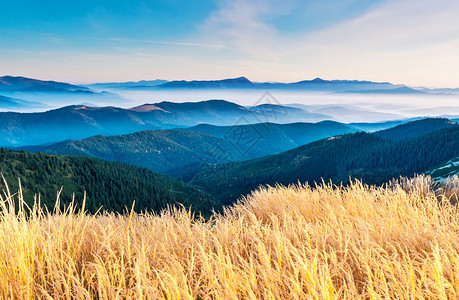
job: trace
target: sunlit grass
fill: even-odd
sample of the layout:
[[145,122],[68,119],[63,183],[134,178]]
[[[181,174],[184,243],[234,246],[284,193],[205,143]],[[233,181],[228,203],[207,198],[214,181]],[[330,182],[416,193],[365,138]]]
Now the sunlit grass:
[[459,224],[458,211],[447,198],[436,195],[423,187],[410,189],[394,184],[387,188],[367,187],[357,182],[348,187],[321,186],[314,189],[304,185],[287,187],[265,188],[258,190],[224,213],[207,220],[195,218],[185,210],[171,209],[159,215],[147,214],[113,214],[87,215],[70,208],[63,212],[57,211],[46,213],[36,205],[32,208],[22,207],[20,193],[10,196],[6,190],[1,198],[0,221],[0,298],[5,299],[67,298],[80,299],[209,299],[287,299],[430,298],[459,298]]

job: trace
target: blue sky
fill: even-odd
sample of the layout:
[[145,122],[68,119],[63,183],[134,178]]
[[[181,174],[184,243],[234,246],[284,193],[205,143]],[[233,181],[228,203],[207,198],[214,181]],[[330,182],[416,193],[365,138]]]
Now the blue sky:
[[432,86],[459,86],[458,55],[459,22],[456,21],[459,7],[455,0],[397,0],[232,0],[197,1],[153,0],[79,0],[55,1],[18,0],[0,2],[0,73],[75,82],[116,81],[151,79],[207,79],[246,76],[253,80],[295,81],[317,77],[332,79],[362,79]]

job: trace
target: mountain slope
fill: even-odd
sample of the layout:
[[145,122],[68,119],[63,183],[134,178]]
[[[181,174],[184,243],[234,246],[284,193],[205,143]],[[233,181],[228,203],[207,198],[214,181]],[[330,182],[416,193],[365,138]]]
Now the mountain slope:
[[43,104],[38,102],[28,101],[20,99],[8,97],[0,95],[0,109],[17,109],[42,108],[47,106]]
[[457,156],[432,168],[425,172],[426,174],[431,176],[436,180],[443,181],[447,179],[448,177],[459,176],[459,156]]
[[156,112],[147,114],[153,120],[148,123],[148,118],[144,119],[138,117],[137,113],[127,110],[110,107],[99,108],[83,106],[70,106],[41,113],[0,113],[0,117],[3,121],[0,125],[0,146],[10,146],[35,145],[56,142],[71,139],[79,139],[99,134],[110,135],[128,133],[144,129],[157,129],[162,125],[155,116]]
[[218,126],[203,124],[192,127],[181,129],[179,130],[198,132],[207,134],[229,141],[237,147],[242,153],[246,153],[246,159],[267,155],[274,154],[295,148],[302,145],[325,138],[337,135],[355,132],[358,131],[347,125],[331,121],[324,121],[316,123],[294,123],[286,124],[264,123],[248,125],[222,126]]
[[[135,207],[136,211],[157,211],[166,208],[168,204],[177,204],[181,203],[187,207],[209,213],[212,207],[218,208],[219,204],[209,195],[169,177],[155,173],[146,169],[115,162],[108,162],[103,160],[83,157],[69,156],[59,156],[40,153],[35,154],[22,151],[15,151],[0,149],[0,172],[5,176],[11,190],[15,191],[18,187],[17,180],[20,178],[26,200],[29,204],[33,204],[32,193],[40,193],[42,203],[52,210],[57,193],[62,186],[61,205],[69,204],[74,193],[77,202],[81,204],[84,191],[87,195],[86,208],[89,212],[94,213],[103,205],[103,210],[120,212],[132,206],[133,201],[136,201]],[[5,188],[1,182],[0,187]]]
[[404,124],[391,128],[384,130],[375,132],[374,134],[380,137],[392,140],[398,140],[407,138],[411,138],[435,131],[446,128],[453,127],[459,127],[457,123],[445,118],[429,118],[425,119],[418,120]]
[[53,92],[57,91],[62,92],[75,92],[82,91],[91,92],[88,88],[84,87],[61,82],[51,81],[45,81],[23,77],[4,76],[0,78],[0,91],[10,91],[8,92],[17,91],[42,91]]
[[53,107],[54,108],[88,102],[89,103],[94,103],[98,106],[111,105],[117,104],[118,105],[127,103],[129,100],[116,94],[103,91],[94,91],[86,87],[62,82],[50,81],[46,81],[22,77],[5,76],[0,78],[0,94],[10,97],[21,99],[32,102],[37,102],[45,104],[40,106],[35,105],[31,108]]
[[286,184],[295,183],[299,181],[312,183],[330,179],[337,183],[341,181],[348,182],[350,177],[363,179],[365,183],[376,184],[382,184],[394,177],[403,176],[408,176],[425,171],[431,167],[459,155],[459,127],[453,127],[436,131],[413,138],[396,141],[391,141],[366,132],[335,137],[315,142],[286,152],[249,161],[212,166],[204,169],[190,182],[203,188],[226,203],[230,203],[240,196],[247,193],[261,184],[268,184],[273,185],[277,183]]
[[[96,135],[113,135],[126,134],[144,130],[168,129],[173,128],[194,126],[198,124],[207,123],[217,125],[247,124],[265,122],[270,119],[278,123],[289,123],[293,121],[311,121],[311,114],[303,110],[303,119],[298,114],[294,116],[285,115],[272,117],[266,110],[251,109],[223,100],[211,100],[193,103],[179,103],[165,102],[144,105],[130,109],[126,109],[114,107],[91,107],[83,105],[71,106],[40,113],[0,113],[0,146],[14,147],[28,145],[36,145],[57,142],[72,139],[81,139]],[[324,115],[314,115],[313,122],[328,118]]]
[[389,121],[374,123],[360,123],[362,122],[354,123],[348,123],[347,125],[358,131],[373,132],[380,131],[392,128],[399,125],[407,123],[411,121],[413,121],[413,119],[404,119],[402,120]]
[[[221,163],[236,160],[241,160],[245,157],[233,148],[230,143],[206,134],[173,130],[159,130],[155,131],[143,131],[128,135],[110,136],[96,136],[82,140],[77,140],[59,143],[54,145],[33,148],[30,150],[63,155],[75,155],[95,157],[107,160],[118,161],[148,168],[154,171],[166,174],[171,170],[191,164],[216,163]],[[231,157],[231,160],[219,160],[221,154],[225,154],[226,157]]]
[[282,125],[278,124],[266,123],[250,125],[228,126],[199,125],[194,127],[178,130],[172,129],[168,130],[144,131],[126,135],[108,136],[96,136],[81,140],[66,141],[60,143],[42,146],[28,146],[19,148],[29,151],[41,152],[64,155],[76,155],[94,157],[114,161],[118,161],[148,168],[154,171],[170,175],[176,175],[182,169],[190,167],[196,169],[202,164],[214,164],[251,159],[292,149],[319,139],[345,133],[354,132],[351,128],[339,123],[328,121],[317,123],[299,123]]
[[206,100],[208,101],[181,103],[165,102],[153,104],[166,111],[173,112],[177,123],[180,119],[181,122],[192,119],[195,119],[195,124],[205,123],[217,125],[231,125],[238,124],[274,122],[279,123],[287,123],[303,121],[319,121],[331,119],[328,115],[316,113],[311,113],[305,110],[278,105],[266,104],[261,104],[257,106],[247,107],[223,100]]

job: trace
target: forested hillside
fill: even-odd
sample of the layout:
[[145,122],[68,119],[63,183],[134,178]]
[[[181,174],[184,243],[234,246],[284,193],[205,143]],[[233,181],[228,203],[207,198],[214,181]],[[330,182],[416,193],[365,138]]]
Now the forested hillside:
[[[85,191],[87,195],[86,208],[89,212],[94,213],[101,207],[107,211],[122,212],[126,207],[130,208],[134,200],[136,211],[158,211],[172,204],[182,204],[195,210],[201,210],[207,213],[214,207],[218,208],[219,204],[211,196],[183,183],[161,174],[155,173],[147,169],[128,165],[117,162],[109,162],[99,159],[71,156],[59,156],[40,153],[35,154],[22,151],[15,151],[0,149],[0,172],[4,175],[11,191],[18,191],[18,177],[21,182],[27,204],[33,203],[33,194],[40,193],[42,203],[52,210],[55,203],[57,192],[63,187],[61,198],[62,207],[72,200],[72,194],[75,194],[75,200],[81,205]],[[1,189],[5,188],[3,181],[0,185]]]
[[192,127],[181,129],[179,130],[205,133],[231,142],[240,149],[238,150],[246,154],[246,159],[254,158],[272,154],[276,154],[285,151],[328,137],[359,131],[346,124],[330,121],[324,121],[316,123],[295,123],[285,124],[265,123],[253,124],[249,125],[245,124],[232,126],[216,126],[207,124],[203,124]]
[[214,164],[246,160],[272,154],[276,154],[323,138],[355,131],[351,128],[338,122],[327,121],[318,123],[304,123],[282,124],[265,123],[249,125],[225,126],[201,125],[181,130],[166,130],[144,131],[126,135],[112,136],[96,136],[81,140],[68,141],[52,145],[25,147],[20,148],[30,151],[64,155],[77,155],[93,157],[114,161],[118,161],[148,168],[156,172],[167,174],[173,174],[183,168],[203,164]]
[[261,184],[288,184],[300,182],[307,182],[311,183],[332,180],[336,183],[343,182],[349,182],[349,178],[359,178],[370,184],[382,184],[395,177],[408,176],[425,171],[430,168],[459,155],[459,127],[452,127],[425,134],[415,138],[393,141],[366,133],[357,133],[325,139],[279,154],[242,162],[208,166],[204,168],[192,179],[191,183],[203,188],[226,203],[230,203],[242,195],[246,194]]
[[397,140],[415,137],[431,132],[445,128],[455,127],[459,126],[458,124],[448,119],[444,118],[429,118],[425,119],[418,120],[404,124],[391,128],[384,130],[379,131],[374,133],[375,135],[392,140]]
[[[134,165],[148,168],[153,171],[168,174],[170,170],[178,168],[195,163],[219,163],[232,161],[243,160],[244,156],[239,152],[227,141],[205,134],[172,130],[159,130],[155,131],[143,131],[128,135],[110,136],[95,136],[87,139],[64,142],[53,145],[41,147],[32,147],[30,150],[63,155],[76,155],[94,157],[112,161],[118,161],[128,163]],[[217,160],[223,153],[231,160]]]

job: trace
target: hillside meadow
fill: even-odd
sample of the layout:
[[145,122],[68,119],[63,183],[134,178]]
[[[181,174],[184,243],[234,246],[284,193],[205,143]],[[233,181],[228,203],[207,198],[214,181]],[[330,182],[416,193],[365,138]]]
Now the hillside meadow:
[[21,190],[12,195],[7,189],[0,195],[0,298],[5,299],[307,299],[370,299],[391,298],[408,299],[459,298],[459,217],[457,207],[445,195],[454,199],[458,185],[456,179],[435,193],[428,176],[412,179],[402,179],[382,187],[367,186],[357,181],[345,187],[323,184],[313,188],[304,184],[260,188],[225,210],[209,219],[200,218],[181,208],[171,208],[159,214],[131,214],[122,215],[111,213],[87,214],[70,207],[62,211],[43,211],[38,203],[29,209],[22,200]]

